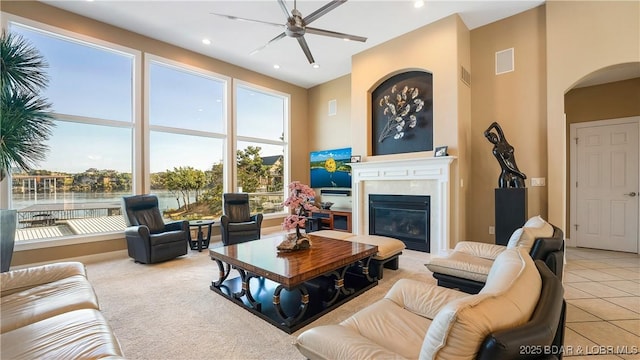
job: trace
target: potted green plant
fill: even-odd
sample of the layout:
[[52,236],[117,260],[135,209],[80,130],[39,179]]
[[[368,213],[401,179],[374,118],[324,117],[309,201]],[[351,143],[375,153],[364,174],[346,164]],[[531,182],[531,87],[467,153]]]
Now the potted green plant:
[[[13,167],[27,172],[40,161],[44,159],[48,148],[45,142],[51,135],[54,126],[53,117],[50,111],[51,105],[40,93],[48,85],[48,77],[45,70],[48,65],[39,51],[25,39],[21,36],[3,31],[0,40],[1,65],[0,70],[0,181],[4,181]],[[8,271],[13,252],[16,222],[16,209],[7,210],[3,208],[0,213],[2,227],[0,233],[2,271]]]

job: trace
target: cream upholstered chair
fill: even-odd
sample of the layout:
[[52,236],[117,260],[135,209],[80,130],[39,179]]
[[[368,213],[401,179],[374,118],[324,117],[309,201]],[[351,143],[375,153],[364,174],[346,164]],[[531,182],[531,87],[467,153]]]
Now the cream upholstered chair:
[[453,250],[443,255],[434,255],[428,260],[426,265],[438,281],[438,285],[451,288],[456,288],[469,293],[478,293],[485,283],[491,266],[498,255],[508,249],[515,248],[522,248],[529,252],[531,257],[535,260],[539,259],[544,261],[547,265],[558,277],[562,278],[564,255],[564,243],[562,230],[547,222],[539,216],[534,216],[512,234],[507,246],[469,241],[458,242]]

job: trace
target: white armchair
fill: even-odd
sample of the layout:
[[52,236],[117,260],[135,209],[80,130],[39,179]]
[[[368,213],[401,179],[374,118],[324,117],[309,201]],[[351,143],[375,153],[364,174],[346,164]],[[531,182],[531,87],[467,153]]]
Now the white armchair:
[[564,247],[563,233],[560,229],[550,224],[539,216],[533,216],[524,225],[513,233],[506,246],[468,241],[459,242],[452,251],[443,256],[433,256],[428,260],[426,265],[441,286],[452,288],[456,288],[469,293],[478,293],[487,280],[488,275],[494,261],[505,249],[520,248],[529,252],[532,258],[544,260],[552,271],[561,278]]

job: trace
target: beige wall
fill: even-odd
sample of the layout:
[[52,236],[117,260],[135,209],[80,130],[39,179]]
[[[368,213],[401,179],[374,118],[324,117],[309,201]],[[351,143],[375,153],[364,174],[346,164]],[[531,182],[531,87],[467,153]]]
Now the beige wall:
[[[575,123],[628,117],[640,115],[640,78],[614,82],[593,86],[572,89],[565,96],[565,110],[567,122],[566,129],[567,136],[566,141],[566,156],[567,169],[571,169],[570,155],[569,150],[570,146],[569,131],[569,125]],[[571,204],[570,189],[570,181],[567,181],[566,190],[567,198],[566,203]],[[571,237],[571,227],[565,228],[565,237]],[[570,219],[570,213],[569,206],[567,206],[566,218]]]
[[[459,232],[459,238],[493,243],[493,236],[488,234],[488,227],[494,223],[493,190],[497,185],[499,165],[491,153],[491,145],[482,134],[491,122],[498,121],[506,132],[507,138],[514,146],[519,167],[528,175],[528,215],[540,214],[564,229],[565,197],[565,152],[564,93],[583,77],[596,70],[619,63],[639,61],[639,2],[615,2],[549,1],[545,5],[471,31],[469,43],[470,54],[465,56],[464,31],[454,31],[452,16],[354,56],[351,79],[352,123],[352,146],[355,154],[370,154],[369,91],[392,72],[415,68],[434,72],[434,145],[450,145],[452,155],[458,156],[458,171],[464,185],[458,193],[456,214],[466,229]],[[511,47],[515,48],[515,72],[495,76],[495,52]],[[456,78],[466,56],[471,58],[470,65],[464,66],[471,71],[472,85],[469,98]],[[547,187],[530,187],[530,177],[546,177]],[[431,156],[428,152],[397,155],[392,157]],[[310,140],[316,147],[323,148],[324,138]],[[313,113],[309,118],[314,127],[321,126]],[[428,51],[418,50],[414,44],[428,44]],[[319,92],[325,86],[337,86],[328,82],[313,89]],[[471,108],[469,117],[464,112],[464,108]]]
[[627,80],[614,82],[593,86],[577,88],[570,90],[564,97],[567,125],[566,132],[569,130],[568,124],[583,122],[627,117],[640,115],[640,78],[635,78]]
[[[291,95],[290,107],[291,111],[290,148],[296,150],[290,152],[291,162],[291,179],[309,182],[308,136],[309,132],[307,116],[307,90],[297,86],[215,59],[156,40],[52,7],[40,2],[30,1],[3,1],[1,11],[91,37],[200,68]],[[85,255],[107,251],[126,249],[124,238],[111,241],[50,248],[39,250],[16,251],[12,264],[16,265]],[[265,220],[264,227],[278,225],[282,219]]]
[[[354,154],[361,155],[363,161],[370,161],[428,156],[433,156],[433,151],[379,156],[371,156],[371,91],[390,76],[409,70],[425,70],[433,73],[434,89],[434,146],[449,145],[449,154],[460,157],[454,164],[452,184],[451,234],[454,244],[457,239],[466,237],[464,224],[468,213],[466,204],[470,187],[466,185],[461,188],[457,186],[462,178],[464,184],[470,184],[471,167],[468,154],[471,150],[470,130],[471,126],[471,89],[460,80],[460,65],[470,70],[470,32],[458,16],[454,15],[399,37],[356,55],[352,59],[352,74],[317,86],[309,90],[309,107],[311,135],[310,143],[312,148],[319,149],[350,145]],[[326,115],[328,99],[338,99],[338,113],[334,120]],[[342,113],[342,107],[350,105],[351,114]],[[350,130],[342,131],[344,124],[350,124]],[[335,126],[342,130],[335,132]]]
[[[362,154],[364,161],[372,161],[432,156],[434,151],[376,156],[371,156],[371,92],[383,81],[396,74],[410,70],[423,70],[433,73],[434,146],[448,145],[450,155],[457,156],[466,151],[466,143],[465,128],[469,123],[469,110],[464,107],[469,103],[469,91],[460,87],[467,87],[459,79],[459,69],[462,64],[469,68],[469,51],[461,50],[469,47],[468,30],[457,15],[453,15],[355,55],[352,59],[351,90],[351,144],[354,154]],[[453,163],[451,222],[450,232],[454,243],[463,233],[464,208],[460,207],[460,174],[466,174],[466,169],[461,169],[459,161]]]
[[458,47],[458,15],[453,15],[357,54],[352,57],[351,94],[352,145],[354,154],[363,154],[363,161],[371,161],[398,158],[409,158],[419,156],[433,156],[432,152],[385,155],[371,157],[371,114],[370,93],[382,82],[393,75],[410,70],[423,70],[433,73],[434,146],[448,145],[450,155],[458,156],[458,85],[458,62],[451,59],[457,59]]
[[[308,90],[309,114],[309,151],[314,151],[347,147],[351,147],[351,138],[352,134],[351,121],[351,75],[346,75],[341,77],[311,88]],[[336,115],[328,116],[328,102],[336,99],[337,107]]]
[[[315,151],[351,147],[351,85],[350,75],[346,75],[308,89],[309,109],[309,151]],[[333,209],[343,208],[348,209],[352,207],[352,196],[333,196],[321,195],[321,189],[315,189],[316,193],[316,201],[334,202]],[[336,100],[336,115],[328,115],[329,104],[331,100]]]
[[566,154],[566,123],[564,119],[565,95],[577,82],[594,71],[613,65],[640,61],[640,1],[554,1],[546,2],[547,44],[547,92],[548,186],[549,220],[566,230],[566,210],[567,206],[566,181],[567,177]]
[[[472,30],[471,35],[472,100],[471,151],[470,155],[472,172],[471,188],[468,209],[467,233],[470,240],[493,243],[496,237],[488,232],[489,226],[495,225],[495,210],[494,189],[498,187],[500,167],[492,152],[493,145],[482,134],[493,121],[499,122],[508,141],[515,149],[515,156],[519,169],[527,175],[528,201],[528,214],[547,216],[547,192],[545,187],[530,187],[530,177],[546,177],[546,136],[545,25],[544,5],[494,23]],[[514,47],[514,72],[495,75],[495,52]]]
[[458,40],[457,57],[458,67],[457,71],[458,103],[458,153],[457,166],[459,181],[454,183],[454,187],[455,191],[452,195],[452,199],[457,205],[454,215],[458,223],[458,228],[453,240],[454,243],[463,239],[468,239],[467,224],[470,213],[472,187],[471,187],[473,180],[471,162],[472,145],[471,141],[472,135],[472,118],[471,97],[472,91],[470,86],[461,81],[462,75],[462,66],[471,73],[471,34],[464,23],[458,17],[457,22],[457,32]]
[[35,249],[15,251],[12,258],[11,266],[19,266],[29,264],[53,262],[62,259],[78,257],[89,255],[122,250],[127,250],[125,238],[105,241],[92,242],[80,244],[51,247],[44,249]]

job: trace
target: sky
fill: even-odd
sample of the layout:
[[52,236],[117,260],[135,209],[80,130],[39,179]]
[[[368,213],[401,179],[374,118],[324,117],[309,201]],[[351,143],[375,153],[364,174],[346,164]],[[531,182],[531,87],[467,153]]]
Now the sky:
[[[22,26],[11,24],[11,31],[24,35],[41,53],[48,63],[49,85],[42,95],[52,104],[52,110],[59,114],[72,115],[67,120],[74,120],[73,116],[99,118],[106,126],[90,125],[77,122],[58,121],[52,137],[47,143],[50,149],[44,162],[40,163],[39,169],[72,173],[82,172],[90,168],[109,169],[121,172],[132,172],[132,139],[136,138],[133,132],[133,98],[134,56],[52,37]],[[152,173],[183,166],[206,170],[223,159],[223,140],[218,137],[225,132],[225,81],[153,61],[150,64],[149,107],[150,126],[150,169]],[[281,97],[238,85],[236,94],[238,135],[277,141],[283,134],[286,101]],[[189,135],[153,131],[153,125],[188,129]],[[263,147],[263,156],[282,154],[282,146],[257,145]],[[254,144],[239,141],[238,148]]]

